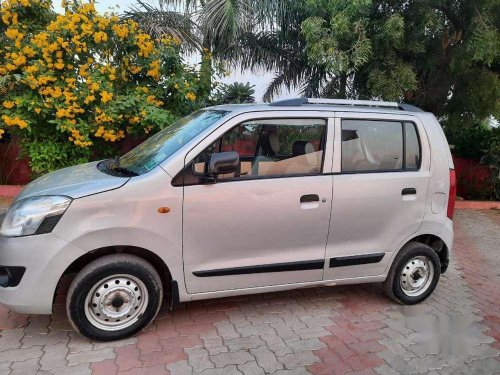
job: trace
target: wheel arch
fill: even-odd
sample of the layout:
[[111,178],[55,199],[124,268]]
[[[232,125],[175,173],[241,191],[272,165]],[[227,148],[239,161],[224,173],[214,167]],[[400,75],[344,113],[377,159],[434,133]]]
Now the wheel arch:
[[441,266],[441,275],[447,270],[449,263],[449,251],[448,247],[443,239],[438,236],[434,234],[419,234],[412,238],[405,243],[401,248],[405,247],[408,243],[412,242],[416,242],[424,244],[432,248],[437,254],[440,260]]
[[145,260],[151,264],[159,274],[162,284],[164,292],[170,294],[172,281],[172,275],[170,270],[164,260],[152,251],[140,247],[124,245],[125,246],[108,246],[95,249],[84,254],[77,258],[68,266],[59,279],[58,284],[54,293],[54,299],[61,285],[62,280],[67,276],[78,273],[80,271],[88,264],[97,259],[103,256],[113,254],[129,254],[137,256]]

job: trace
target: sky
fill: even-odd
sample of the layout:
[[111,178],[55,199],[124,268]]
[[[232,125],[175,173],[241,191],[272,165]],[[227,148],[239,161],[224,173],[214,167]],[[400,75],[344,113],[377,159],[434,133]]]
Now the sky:
[[[245,83],[250,82],[251,85],[254,85],[255,94],[254,95],[257,102],[260,102],[267,86],[274,76],[274,72],[265,71],[255,72],[246,71],[242,73],[238,70],[234,71],[227,77],[221,77],[216,80],[226,84],[236,82],[240,82]],[[136,0],[101,0],[99,1],[95,1],[95,6],[98,11],[102,13],[106,11],[111,10],[121,13],[127,10],[136,3]],[[285,90],[281,94],[276,96],[274,100],[283,99],[300,96],[296,93]],[[63,11],[60,0],[53,0],[53,5],[56,12],[62,13]],[[187,63],[194,64],[200,59],[195,56],[190,56],[186,58]]]

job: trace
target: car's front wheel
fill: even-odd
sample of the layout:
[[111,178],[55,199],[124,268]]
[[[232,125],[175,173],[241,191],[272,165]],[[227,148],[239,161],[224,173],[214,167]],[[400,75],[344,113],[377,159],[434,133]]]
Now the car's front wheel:
[[384,285],[386,294],[395,301],[403,304],[410,305],[420,303],[430,296],[439,281],[441,266],[439,258],[436,252],[431,248],[425,244],[414,242],[410,242],[400,251],[394,260]]
[[103,341],[107,341],[121,339],[132,335],[146,327],[156,316],[161,305],[163,292],[161,280],[155,268],[143,259],[133,255],[125,254],[111,254],[98,259],[85,266],[77,275],[72,282],[68,292],[66,304],[68,317],[75,329],[88,338]]

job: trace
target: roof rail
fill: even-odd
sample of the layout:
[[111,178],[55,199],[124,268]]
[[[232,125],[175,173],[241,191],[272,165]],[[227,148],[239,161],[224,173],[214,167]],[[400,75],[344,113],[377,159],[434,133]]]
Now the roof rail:
[[423,112],[420,108],[409,104],[393,102],[381,101],[360,100],[338,99],[307,98],[295,98],[277,101],[268,104],[271,106],[301,106],[307,104],[324,104],[340,106],[367,107],[400,109],[404,111],[419,112]]

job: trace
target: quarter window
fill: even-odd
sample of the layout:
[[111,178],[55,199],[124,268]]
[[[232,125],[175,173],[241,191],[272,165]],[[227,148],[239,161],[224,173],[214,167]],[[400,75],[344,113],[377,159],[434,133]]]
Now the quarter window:
[[414,170],[419,169],[420,165],[421,156],[420,145],[416,127],[413,123],[408,122],[404,124],[405,128],[405,142],[406,146],[405,155],[405,161],[406,169]]
[[360,120],[342,120],[342,172],[351,172],[389,171],[412,170],[418,169],[420,165],[420,146],[416,126],[412,123],[405,123],[394,121]]

